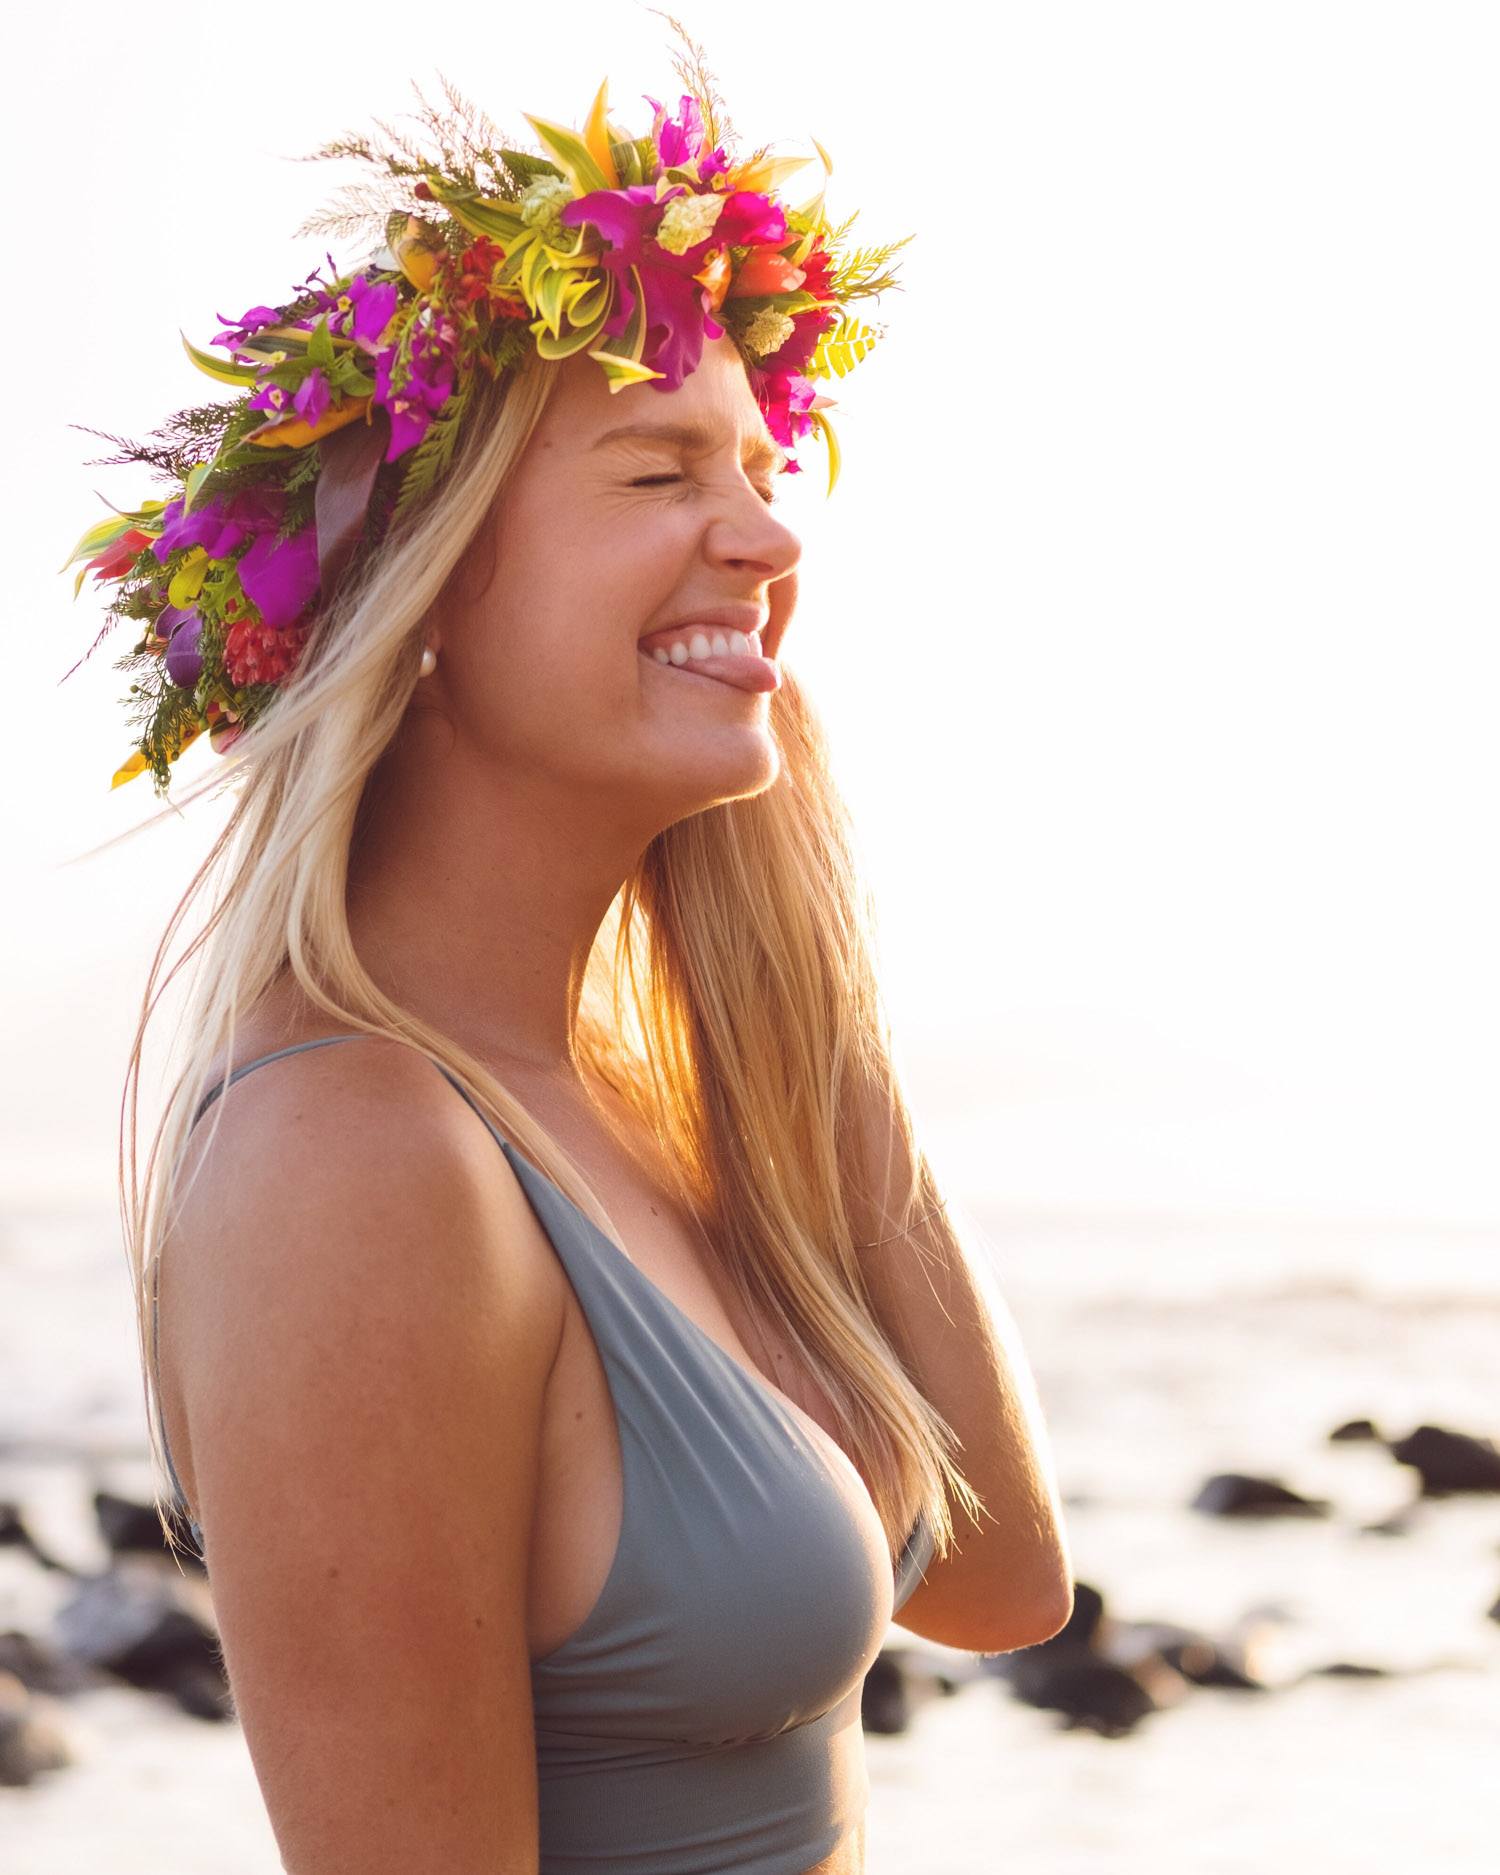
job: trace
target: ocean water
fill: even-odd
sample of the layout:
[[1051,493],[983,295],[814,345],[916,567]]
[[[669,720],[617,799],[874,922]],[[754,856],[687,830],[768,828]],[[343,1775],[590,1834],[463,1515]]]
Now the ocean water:
[[[1368,1416],[1393,1437],[1426,1420],[1493,1436],[1500,1418],[1500,1258],[1482,1233],[1244,1218],[1073,1217],[994,1211],[978,1220],[1035,1376],[1062,1491],[1075,1574],[1104,1593],[1109,1615],[1247,1632],[1266,1695],[1194,1688],[1120,1740],[1065,1729],[987,1675],[920,1706],[902,1737],[870,1736],[869,1875],[984,1875],[1013,1868],[1034,1875],[1258,1875],[1273,1866],[1386,1875],[1439,1863],[1449,1875],[1492,1870],[1500,1803],[1492,1793],[1494,1742],[1500,1720],[1500,1625],[1485,1616],[1500,1594],[1500,1497],[1422,1502],[1403,1537],[1366,1529],[1413,1499],[1416,1476],[1375,1446],[1327,1443],[1339,1421]],[[137,1491],[146,1483],[141,1395],[126,1277],[112,1213],[50,1210],[0,1217],[0,1496],[23,1499],[39,1536],[80,1567],[102,1563],[82,1510],[94,1484]],[[110,1689],[67,1702],[67,1722],[80,1762],[24,1791],[0,1791],[0,1863],[9,1875],[172,1870],[188,1875],[270,1875],[280,1866],[242,1738],[141,1694]],[[1334,1505],[1330,1518],[1241,1525],[1186,1508],[1203,1476],[1221,1469],[1265,1473]],[[0,1627],[43,1622],[61,1593],[0,1550]],[[1334,1661],[1384,1668],[1385,1678],[1303,1677]]]

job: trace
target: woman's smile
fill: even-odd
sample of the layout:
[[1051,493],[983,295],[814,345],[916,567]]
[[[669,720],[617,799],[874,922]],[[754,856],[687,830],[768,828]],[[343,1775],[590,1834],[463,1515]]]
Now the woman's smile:
[[646,635],[640,642],[637,650],[647,661],[675,674],[698,677],[754,693],[776,691],[782,681],[778,664],[763,653],[759,631],[746,633],[704,625],[668,627]]

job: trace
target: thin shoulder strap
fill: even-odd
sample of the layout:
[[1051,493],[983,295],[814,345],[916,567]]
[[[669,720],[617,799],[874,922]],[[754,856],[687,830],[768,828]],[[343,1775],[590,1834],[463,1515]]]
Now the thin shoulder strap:
[[362,1033],[352,1033],[324,1037],[298,1043],[272,1052],[242,1064],[210,1088],[201,1101],[190,1123],[189,1132],[209,1106],[230,1085],[255,1068],[293,1053],[338,1042],[365,1039]]

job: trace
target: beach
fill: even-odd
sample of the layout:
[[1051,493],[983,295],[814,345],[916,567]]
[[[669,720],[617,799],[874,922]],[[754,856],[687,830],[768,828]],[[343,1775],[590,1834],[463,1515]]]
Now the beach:
[[[1418,1500],[1415,1473],[1376,1444],[1329,1442],[1332,1427],[1364,1416],[1397,1437],[1423,1421],[1494,1435],[1500,1287],[1484,1243],[1434,1231],[1404,1246],[1367,1231],[1225,1219],[1176,1224],[994,1212],[980,1218],[1037,1379],[1060,1477],[1076,1577],[1101,1591],[1111,1616],[1243,1634],[1263,1691],[1196,1686],[1118,1738],[1064,1725],[988,1675],[918,1703],[903,1735],[870,1735],[869,1875],[983,1875],[1012,1867],[1038,1875],[1239,1875],[1272,1867],[1398,1872],[1440,1859],[1447,1875],[1477,1875],[1493,1866],[1495,1807],[1486,1795],[1500,1695],[1500,1625],[1486,1615],[1500,1594],[1500,1495]],[[84,1514],[94,1485],[138,1495],[147,1480],[127,1288],[111,1214],[14,1213],[0,1241],[0,1286],[18,1303],[0,1323],[0,1497],[25,1503],[30,1528],[75,1568],[102,1567],[107,1555]],[[0,1797],[6,1875],[143,1874],[272,1875],[280,1865],[238,1728],[190,1718],[162,1696],[111,1687],[61,1701],[76,1762]],[[1331,1505],[1328,1516],[1246,1522],[1188,1508],[1204,1477],[1230,1471],[1266,1476]],[[42,1624],[67,1588],[0,1549],[0,1627]],[[1371,1530],[1407,1506],[1411,1519],[1402,1534]],[[1320,1673],[1334,1664],[1385,1673]]]

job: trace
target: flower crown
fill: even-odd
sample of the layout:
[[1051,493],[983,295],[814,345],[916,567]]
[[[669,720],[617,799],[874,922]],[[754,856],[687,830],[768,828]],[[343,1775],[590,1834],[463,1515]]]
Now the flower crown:
[[[833,229],[824,217],[822,192],[798,208],[782,206],[773,191],[810,158],[772,159],[763,148],[741,163],[700,59],[677,73],[688,87],[675,116],[654,98],[650,133],[631,139],[609,122],[602,83],[581,132],[528,115],[545,155],[503,147],[492,126],[445,84],[448,114],[422,105],[438,158],[395,136],[389,150],[354,136],[324,146],[317,158],[358,158],[380,171],[380,189],[346,188],[341,209],[306,223],[300,233],[375,230],[385,243],[353,272],[314,271],[285,304],[254,306],[214,336],[226,359],[182,341],[195,366],[238,392],[236,399],[177,412],[145,445],[108,437],[122,452],[104,462],[147,462],[176,492],[91,527],[64,564],[116,586],[106,622],[85,659],[121,617],[135,621],[143,635],[126,658],[136,749],[112,776],[112,787],[150,769],[158,796],[168,793],[171,764],[204,731],[221,754],[258,719],[296,669],[313,624],[347,567],[446,474],[479,377],[584,352],[604,369],[611,394],[644,381],[669,392],[699,365],[704,339],[731,335],[788,473],[797,440],[815,431],[827,445],[830,494],[841,458],[816,380],[847,374],[884,332],[848,315],[845,305],[895,284],[885,264],[904,242],[845,254],[840,245],[854,218]],[[833,165],[813,138],[826,178]]]

